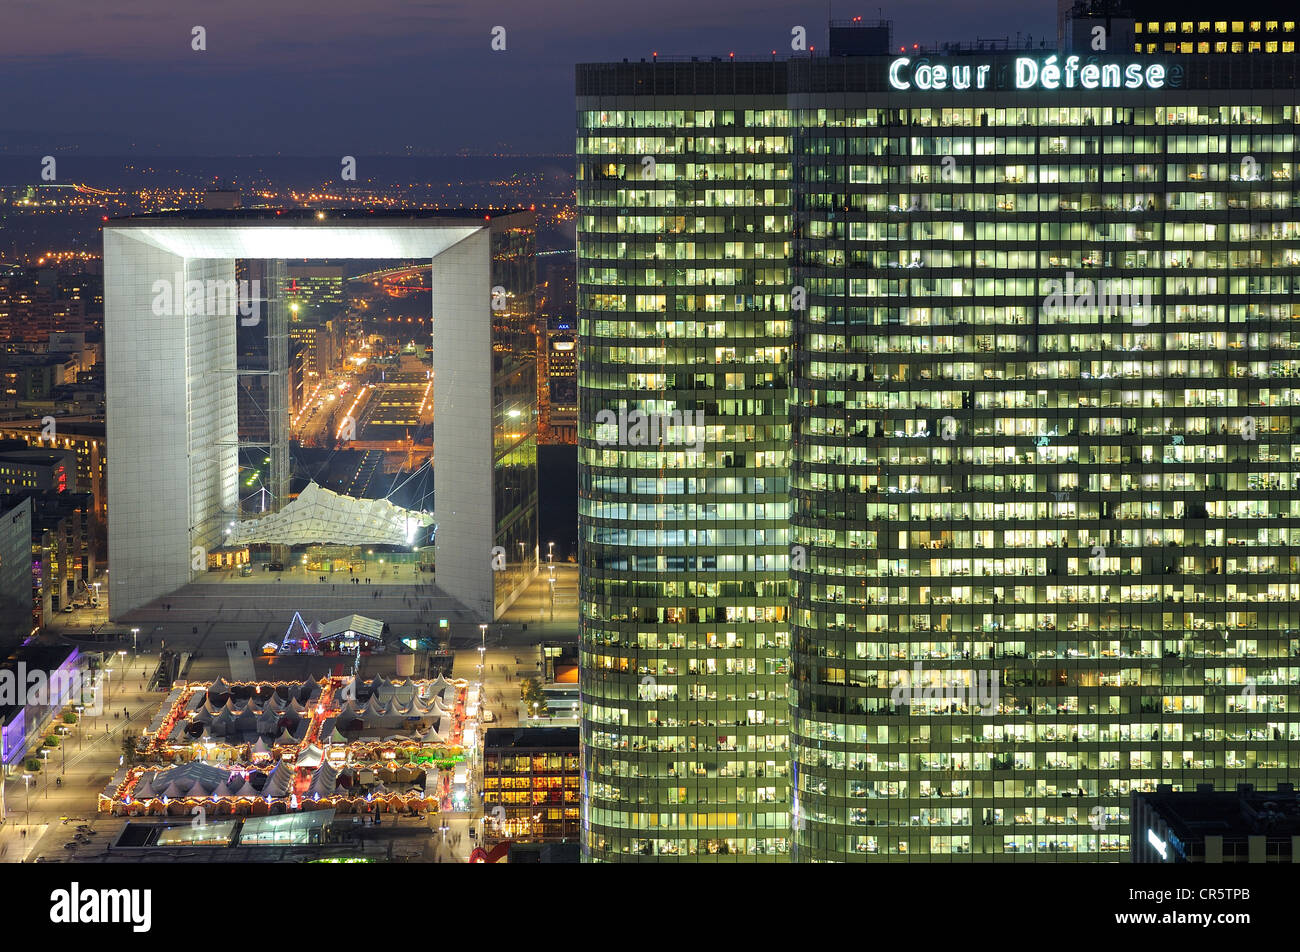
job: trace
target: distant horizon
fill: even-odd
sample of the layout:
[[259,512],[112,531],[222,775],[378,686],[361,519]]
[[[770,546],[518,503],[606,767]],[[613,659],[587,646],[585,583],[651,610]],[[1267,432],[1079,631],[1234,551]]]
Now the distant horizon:
[[[897,46],[1023,35],[1055,42],[1055,0],[992,0],[955,7],[943,0],[910,0],[890,5],[758,0],[663,0],[654,6],[577,0],[544,6],[519,0],[498,0],[490,8],[459,0],[373,0],[363,8],[346,0],[285,0],[273,5],[247,0],[190,10],[166,0],[135,0],[129,14],[80,0],[59,4],[7,4],[0,12],[0,81],[8,94],[0,104],[0,140],[8,144],[2,155],[184,156],[509,155],[565,155],[575,139],[575,69],[579,64],[634,62],[658,52],[664,58],[765,57],[774,49],[780,59],[792,56],[792,30],[802,28],[809,48],[826,49],[830,18],[891,19]],[[506,48],[492,48],[498,28]],[[203,28],[202,49],[192,31]]]

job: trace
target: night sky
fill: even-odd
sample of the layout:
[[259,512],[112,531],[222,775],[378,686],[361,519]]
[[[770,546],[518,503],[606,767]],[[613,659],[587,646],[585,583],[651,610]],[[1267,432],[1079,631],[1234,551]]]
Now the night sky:
[[[0,151],[13,155],[75,149],[83,154],[248,155],[314,155],[485,152],[572,152],[574,64],[650,55],[757,54],[789,49],[791,26],[804,25],[813,46],[826,42],[826,3],[725,0],[657,0],[653,2],[500,0],[0,0]],[[1054,0],[992,0],[982,3],[909,0],[882,9],[895,23],[896,43],[1011,35],[1024,30],[1037,39],[1054,35]],[[835,18],[879,19],[882,8],[837,1]],[[191,51],[191,28],[206,27],[207,52]],[[492,52],[490,30],[505,25],[507,51]]]

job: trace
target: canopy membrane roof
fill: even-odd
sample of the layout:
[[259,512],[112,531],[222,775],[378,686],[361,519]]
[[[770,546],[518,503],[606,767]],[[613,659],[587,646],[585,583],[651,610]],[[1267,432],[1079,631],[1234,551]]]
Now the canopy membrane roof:
[[314,544],[353,545],[382,544],[401,546],[415,545],[422,528],[433,524],[435,517],[431,513],[408,510],[381,499],[359,499],[339,494],[323,488],[312,482],[297,497],[278,512],[236,522],[227,528],[226,545],[269,544],[301,545]]

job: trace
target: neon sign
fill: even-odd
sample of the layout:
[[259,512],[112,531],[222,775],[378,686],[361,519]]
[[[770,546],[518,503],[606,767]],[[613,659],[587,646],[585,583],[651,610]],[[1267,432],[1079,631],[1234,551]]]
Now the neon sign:
[[[1041,62],[1031,57],[1016,57],[1014,64],[1014,88],[1019,89],[1134,89],[1145,88],[1155,90],[1164,88],[1167,76],[1165,66],[1159,63],[1143,64],[1093,63],[1081,64],[1079,55],[1067,56],[1063,65],[1058,64],[1056,54]],[[959,90],[988,88],[992,64],[959,65],[933,64],[923,60],[909,71],[912,60],[907,57],[898,57],[890,64],[888,75],[890,86],[899,91],[914,89],[933,91],[950,89]]]

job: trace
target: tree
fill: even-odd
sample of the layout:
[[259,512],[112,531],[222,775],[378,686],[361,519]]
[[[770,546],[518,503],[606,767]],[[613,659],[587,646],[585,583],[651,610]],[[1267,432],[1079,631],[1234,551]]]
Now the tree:
[[122,750],[123,764],[127,766],[133,766],[137,761],[137,756],[135,740],[135,735],[129,732],[123,732],[121,744]]
[[531,711],[535,710],[538,714],[543,713],[547,710],[547,698],[538,679],[533,676],[524,680],[521,685],[521,698]]

